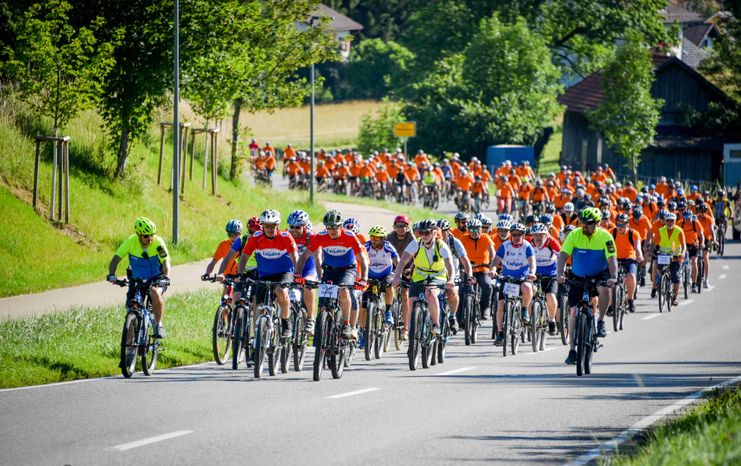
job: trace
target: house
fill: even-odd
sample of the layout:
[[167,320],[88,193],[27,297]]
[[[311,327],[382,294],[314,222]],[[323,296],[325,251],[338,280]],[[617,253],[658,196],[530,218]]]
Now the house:
[[[691,123],[692,116],[706,112],[711,102],[728,103],[729,99],[726,94],[707,80],[692,67],[677,57],[655,54],[653,58],[655,78],[651,91],[652,96],[664,100],[654,145],[644,150],[638,169],[640,177],[654,178],[661,175],[694,180],[718,180],[722,178],[722,164],[724,143],[741,142],[738,134],[709,134],[701,129],[697,123]],[[597,71],[569,89],[558,99],[566,108],[563,123],[563,139],[561,162],[582,170],[593,170],[598,164],[607,163],[613,167],[618,175],[627,176],[631,173],[625,165],[625,161],[610,150],[601,136],[589,126],[586,114],[599,105],[604,98],[601,74]]]
[[707,57],[713,46],[713,42],[721,34],[714,22],[717,14],[707,19],[697,13],[689,11],[674,2],[669,2],[663,12],[665,19],[664,23],[668,28],[675,24],[679,25],[677,41],[671,48],[673,54],[693,68],[697,68],[702,60]]
[[345,61],[349,58],[351,43],[349,39],[352,33],[362,30],[363,26],[350,18],[342,14],[323,4],[319,4],[313,14],[303,22],[297,25],[299,30],[305,29],[313,26],[315,20],[327,17],[332,19],[329,29],[334,39],[338,42],[340,49],[340,53]]

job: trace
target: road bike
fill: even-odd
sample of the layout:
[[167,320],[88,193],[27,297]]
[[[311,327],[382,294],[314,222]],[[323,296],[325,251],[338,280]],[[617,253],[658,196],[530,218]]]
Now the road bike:
[[503,347],[503,356],[507,357],[507,348],[509,343],[512,356],[516,354],[521,340],[524,341],[525,331],[521,316],[522,306],[521,289],[520,285],[526,280],[523,278],[518,278],[506,276],[500,276],[499,278],[502,288],[500,292],[504,295],[504,311],[502,323],[502,331],[504,336]]
[[324,368],[329,365],[333,378],[337,379],[341,378],[345,367],[345,360],[349,357],[354,343],[342,336],[343,325],[342,312],[340,308],[338,295],[340,288],[347,289],[352,292],[353,286],[345,285],[335,285],[331,283],[321,283],[306,280],[305,286],[318,289],[319,307],[314,336],[315,355],[313,363],[313,381],[319,381]]
[[123,328],[120,347],[120,368],[125,378],[130,378],[135,373],[137,358],[141,355],[141,366],[144,374],[150,376],[155,372],[160,345],[159,338],[155,335],[157,326],[152,309],[152,304],[150,298],[150,287],[161,287],[163,294],[170,283],[167,278],[155,278],[150,280],[136,279],[130,279],[116,280],[115,284],[122,287],[131,286],[133,293],[127,304],[127,311]]
[[595,321],[590,297],[598,295],[597,286],[606,286],[606,282],[600,280],[571,277],[566,280],[572,286],[580,286],[584,288],[582,297],[577,306],[576,320],[574,330],[574,343],[577,355],[576,368],[577,377],[585,374],[590,374],[593,355],[598,349],[601,346],[596,335]]
[[291,284],[286,284],[267,281],[248,279],[248,282],[266,291],[261,303],[257,305],[257,315],[255,329],[255,337],[253,341],[253,366],[255,378],[261,378],[265,362],[267,358],[269,375],[275,376],[277,372],[279,363],[283,361],[280,370],[283,374],[287,372],[287,358],[281,359],[282,355],[288,353],[288,340],[281,335],[281,322],[279,308],[276,302],[273,289],[276,285],[286,289]]
[[253,363],[253,346],[251,343],[253,329],[252,296],[254,289],[251,283],[247,282],[248,278],[243,275],[240,282],[236,284],[240,292],[240,297],[236,303],[232,314],[231,333],[231,342],[232,370],[237,370],[240,362],[244,361],[248,368],[252,367]]
[[478,331],[480,324],[479,320],[480,308],[480,290],[478,284],[471,284],[466,280],[460,282],[460,289],[459,294],[462,298],[461,314],[461,319],[464,332],[464,341],[466,346],[476,343],[477,339]]
[[402,300],[401,293],[396,293],[391,308],[393,319],[392,331],[395,349],[398,351],[402,350],[404,346],[403,331],[405,324],[403,320],[402,305]]

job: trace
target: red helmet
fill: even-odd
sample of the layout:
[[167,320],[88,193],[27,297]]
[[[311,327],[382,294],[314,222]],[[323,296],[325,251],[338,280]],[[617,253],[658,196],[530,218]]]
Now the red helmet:
[[411,223],[409,217],[408,217],[404,215],[400,215],[396,216],[393,223],[395,224],[399,223],[403,223],[407,225],[408,225]]
[[255,216],[251,217],[248,221],[248,230],[252,233],[262,230],[261,222],[259,218],[260,217]]

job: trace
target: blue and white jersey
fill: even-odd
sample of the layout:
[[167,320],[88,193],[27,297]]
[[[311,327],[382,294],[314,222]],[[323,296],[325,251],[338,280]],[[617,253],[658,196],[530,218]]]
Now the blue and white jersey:
[[501,245],[496,252],[496,256],[500,257],[502,266],[502,275],[512,277],[523,278],[528,275],[530,268],[528,261],[530,257],[534,256],[534,250],[531,244],[525,240],[519,245],[514,245],[510,239]]
[[373,249],[371,241],[365,242],[365,248],[367,249],[369,258],[369,270],[368,275],[370,279],[380,279],[389,275],[393,270],[393,261],[398,259],[398,254],[396,250],[389,241],[385,241],[383,247],[379,249]]
[[443,173],[445,179],[451,179],[452,177],[452,167],[449,165],[441,165],[440,168]]

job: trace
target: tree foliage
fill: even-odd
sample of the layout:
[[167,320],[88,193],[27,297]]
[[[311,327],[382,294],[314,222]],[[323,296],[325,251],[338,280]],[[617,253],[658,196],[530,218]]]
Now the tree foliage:
[[410,67],[415,57],[409,50],[395,42],[378,39],[366,39],[354,47],[350,61],[347,65],[345,72],[346,76],[352,87],[347,93],[354,98],[363,98],[380,99],[386,97],[395,97],[399,95],[402,88],[406,86],[410,79]]
[[615,58],[607,66],[602,73],[605,98],[600,105],[588,114],[589,124],[603,135],[608,146],[617,154],[624,158],[635,179],[642,150],[652,144],[663,103],[662,99],[654,99],[651,95],[651,86],[654,79],[653,66],[650,53],[643,45],[644,39],[636,32],[630,32],[627,41],[617,49]]
[[52,120],[55,134],[83,109],[93,106],[101,92],[102,78],[113,66],[112,51],[113,47],[110,42],[102,42],[97,39],[94,32],[102,28],[102,18],[93,19],[90,27],[75,28],[69,21],[70,4],[63,0],[51,0],[40,4],[33,4],[16,23],[15,36],[15,47],[4,51],[8,58],[4,65],[4,72],[17,82],[21,97],[26,100],[40,117],[47,117]]
[[387,103],[382,109],[378,110],[376,114],[372,113],[367,114],[362,118],[359,133],[358,144],[358,148],[361,153],[368,154],[371,150],[385,148],[394,149],[392,148],[400,147],[401,139],[393,135],[393,129],[395,124],[405,121],[400,104]]
[[706,77],[730,96],[737,104],[741,106],[741,20],[729,15],[723,15],[718,25],[722,35],[714,42],[710,57],[701,62],[699,71]]

